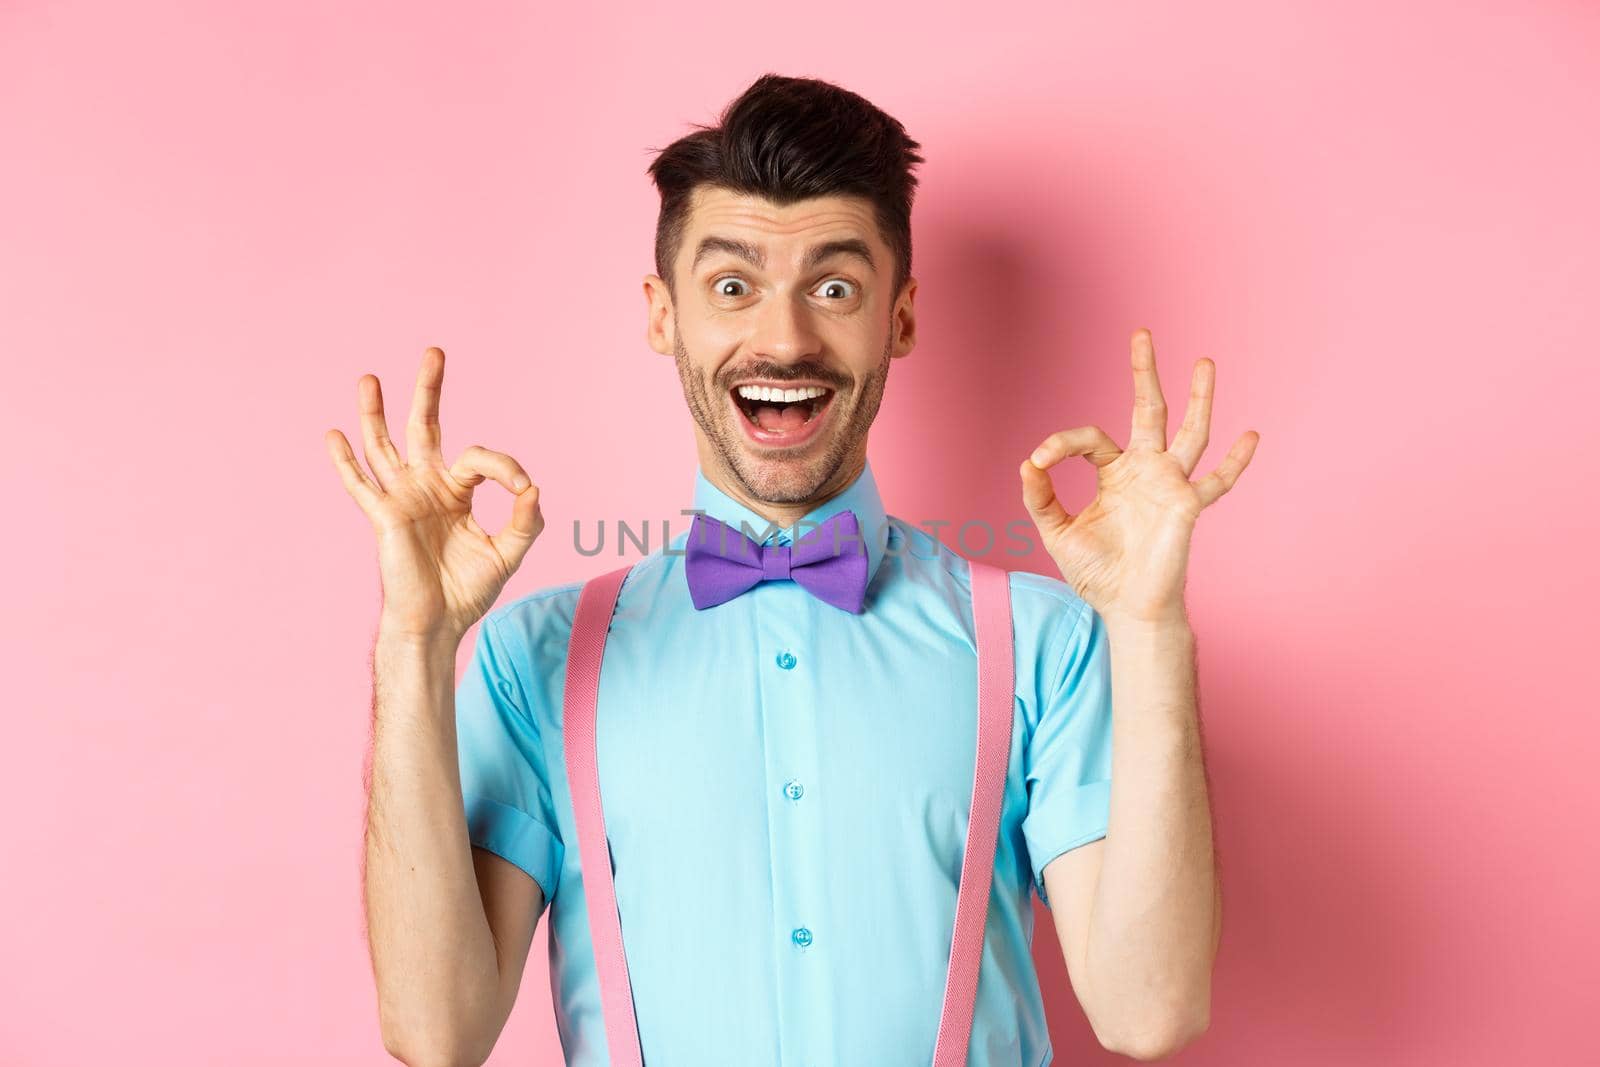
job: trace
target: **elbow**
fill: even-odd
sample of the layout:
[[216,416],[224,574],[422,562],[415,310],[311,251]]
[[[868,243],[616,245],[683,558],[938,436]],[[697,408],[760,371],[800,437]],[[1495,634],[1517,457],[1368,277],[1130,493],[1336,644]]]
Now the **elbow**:
[[450,1001],[437,996],[424,1007],[418,1003],[403,1004],[382,995],[380,990],[378,1022],[384,1048],[393,1059],[410,1067],[481,1067],[489,1058],[498,1037],[498,1027],[491,1029],[481,1012],[465,1000]]
[[1102,1045],[1108,1050],[1142,1062],[1154,1062],[1169,1058],[1193,1042],[1209,1028],[1209,1007],[1202,1003],[1197,1009],[1186,1013],[1170,1013],[1161,1017],[1151,1017],[1114,1034],[1095,1034]]
[[398,997],[384,995],[389,989],[380,986],[378,1021],[384,1048],[393,1059],[410,1067],[480,1067],[488,1061],[504,1024],[505,1014],[497,1014],[498,1022],[493,1020],[494,1010],[485,1003],[493,990],[453,997],[443,993],[434,994],[423,1000],[400,1001]]
[[386,1030],[383,1035],[384,1048],[393,1059],[409,1067],[482,1067],[488,1056],[472,1050],[462,1042],[442,1039],[427,1039],[427,1035],[412,1034],[398,1035]]
[[416,1049],[385,1041],[385,1048],[395,1060],[409,1067],[482,1067],[485,1060],[478,1056],[466,1053],[459,1049],[445,1047],[429,1049]]

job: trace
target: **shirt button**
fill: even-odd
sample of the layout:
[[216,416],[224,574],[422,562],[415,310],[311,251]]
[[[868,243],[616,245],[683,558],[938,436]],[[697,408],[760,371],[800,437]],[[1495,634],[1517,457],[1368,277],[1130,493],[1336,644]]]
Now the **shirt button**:
[[779,653],[776,658],[776,663],[781,669],[788,670],[792,669],[797,663],[797,658],[787,650]]
[[783,791],[786,796],[792,800],[799,800],[803,794],[803,786],[797,781],[792,780],[785,784]]
[[798,927],[792,933],[792,940],[798,946],[803,948],[808,946],[813,942],[813,937],[811,931],[804,927]]

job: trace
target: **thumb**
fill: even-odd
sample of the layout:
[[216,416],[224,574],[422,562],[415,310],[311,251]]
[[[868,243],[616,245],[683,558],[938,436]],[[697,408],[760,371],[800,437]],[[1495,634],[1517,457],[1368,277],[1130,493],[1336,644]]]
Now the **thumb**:
[[542,532],[545,524],[540,507],[538,486],[531,483],[516,495],[511,516],[505,526],[491,538],[495,548],[513,570],[519,566],[532,544]]
[[1068,513],[1058,499],[1048,472],[1035,465],[1030,458],[1022,460],[1021,471],[1023,502],[1040,532],[1047,537],[1057,536],[1071,523],[1074,517]]

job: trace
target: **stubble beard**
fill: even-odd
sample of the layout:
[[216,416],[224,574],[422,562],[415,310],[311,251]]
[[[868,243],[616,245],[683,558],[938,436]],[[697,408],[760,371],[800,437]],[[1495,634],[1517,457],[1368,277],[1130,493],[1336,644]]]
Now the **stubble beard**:
[[[674,359],[687,404],[697,424],[725,467],[753,499],[775,504],[803,504],[816,498],[863,443],[881,405],[891,361],[892,333],[886,340],[878,366],[854,388],[839,385],[837,375],[820,367],[810,374],[804,366],[795,366],[795,377],[818,377],[836,389],[829,418],[836,422],[843,414],[844,426],[834,425],[821,455],[784,461],[754,458],[749,452],[741,429],[729,420],[745,417],[726,401],[734,375],[723,375],[721,383],[707,379],[693,366],[679,335],[674,334]],[[741,377],[746,368],[738,368]]]

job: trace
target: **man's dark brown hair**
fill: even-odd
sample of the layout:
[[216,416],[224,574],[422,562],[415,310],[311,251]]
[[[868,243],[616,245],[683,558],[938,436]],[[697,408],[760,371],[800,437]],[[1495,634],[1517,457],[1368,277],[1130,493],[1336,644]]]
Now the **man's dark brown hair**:
[[924,161],[902,124],[859,95],[823,80],[764,74],[724,109],[715,127],[695,124],[696,130],[662,149],[647,169],[662,196],[655,241],[655,270],[675,296],[672,268],[684,235],[693,190],[700,185],[722,187],[736,193],[759,195],[782,206],[806,198],[830,195],[856,195],[871,201],[880,234],[896,256],[893,294],[897,297],[911,273],[911,207],[917,181],[910,168]]

